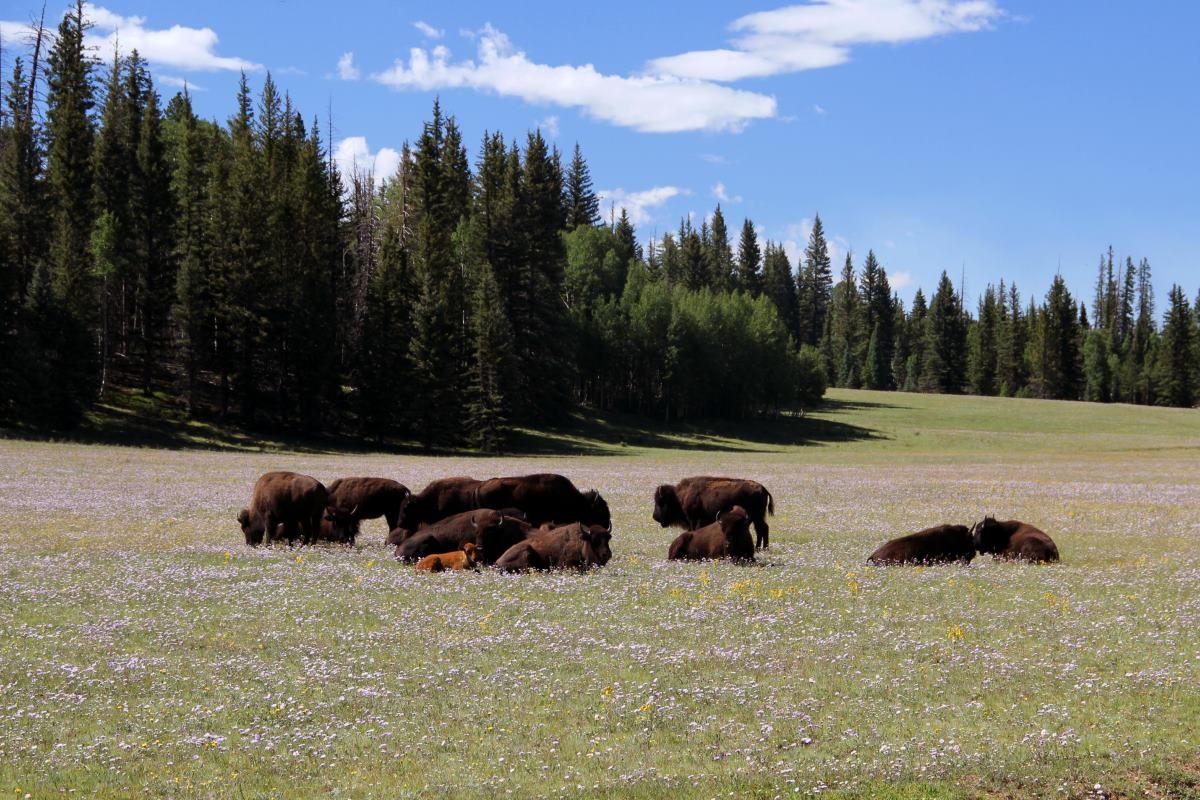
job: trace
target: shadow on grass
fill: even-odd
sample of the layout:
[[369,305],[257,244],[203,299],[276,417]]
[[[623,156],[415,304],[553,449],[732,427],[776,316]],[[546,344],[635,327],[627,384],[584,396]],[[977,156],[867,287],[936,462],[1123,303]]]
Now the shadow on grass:
[[[711,420],[665,423],[630,414],[576,412],[560,422],[533,429],[515,429],[505,456],[535,456],[622,455],[630,448],[730,452],[763,452],[788,447],[841,443],[882,438],[882,433],[828,417],[860,409],[890,407],[883,404],[829,400],[813,415],[784,414],[745,420]],[[0,429],[0,438],[86,443],[179,450],[282,451],[310,454],[371,453],[472,456],[483,455],[468,449],[425,449],[415,442],[337,435],[305,435],[270,429],[258,430],[188,418],[183,409],[172,406],[171,401],[134,392],[114,393],[109,401],[95,405],[79,429],[61,434],[27,429]]]

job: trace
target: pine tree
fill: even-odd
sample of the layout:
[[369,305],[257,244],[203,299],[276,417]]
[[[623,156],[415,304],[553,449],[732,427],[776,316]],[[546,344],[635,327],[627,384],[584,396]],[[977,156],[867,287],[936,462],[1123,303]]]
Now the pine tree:
[[599,201],[593,187],[590,171],[578,143],[576,142],[566,181],[566,230],[572,230],[581,226],[594,226],[600,223]]
[[1080,395],[1082,384],[1082,362],[1077,309],[1061,276],[1057,274],[1046,297],[1045,307],[1041,314],[1038,348],[1040,360],[1038,379],[1040,386],[1040,396],[1052,399],[1077,399]]
[[626,209],[622,208],[619,216],[615,224],[614,231],[619,247],[619,256],[627,271],[631,260],[641,261],[643,257],[642,249],[637,240],[635,228],[628,216]]
[[804,292],[800,298],[800,314],[802,322],[801,341],[806,344],[816,344],[825,326],[825,320],[828,315],[831,301],[833,284],[831,262],[819,213],[815,218],[804,256],[803,278],[801,283],[804,287]]
[[841,280],[834,289],[829,326],[835,385],[857,389],[862,382],[861,344],[865,338],[862,329],[862,311],[851,254],[848,252],[841,275]]
[[509,401],[508,395],[511,385],[511,361],[513,345],[512,329],[504,309],[498,282],[490,265],[483,262],[478,264],[473,280],[474,286],[472,297],[472,356],[470,390],[471,398],[467,411],[472,443],[485,452],[498,452],[506,445],[508,437]]
[[914,297],[913,308],[908,318],[906,335],[911,352],[905,367],[905,380],[903,387],[905,391],[915,392],[924,390],[922,386],[922,379],[925,373],[926,353],[928,346],[927,328],[928,316],[928,306],[922,290],[918,288]]
[[1197,397],[1197,346],[1195,324],[1187,298],[1180,286],[1174,284],[1168,296],[1169,307],[1165,317],[1156,373],[1157,390],[1160,402],[1166,405],[1189,408],[1195,405]]
[[713,271],[709,284],[715,292],[728,291],[733,284],[734,259],[729,239],[727,224],[719,203],[714,212],[711,224],[709,246],[710,253],[707,260]]
[[774,304],[781,322],[794,342],[798,338],[799,326],[799,315],[798,300],[795,281],[790,261],[783,247],[768,242],[764,259],[763,282],[763,293]]
[[92,62],[84,45],[86,26],[83,0],[76,0],[75,6],[63,18],[48,59],[47,134],[49,144],[46,177],[51,209],[51,228],[49,262],[49,293],[41,292],[35,303],[36,313],[58,322],[54,345],[60,357],[49,359],[52,386],[57,395],[49,406],[54,409],[55,424],[73,426],[98,387],[90,329],[98,316],[91,247],[93,217],[92,190],[92,155],[94,131],[90,114],[95,101],[91,81]]
[[929,308],[926,330],[925,364],[921,379],[921,390],[948,393],[962,393],[966,380],[966,324],[960,300],[947,274],[944,270],[937,289]]
[[886,272],[879,264],[873,251],[869,251],[860,278],[860,289],[862,297],[863,321],[862,332],[870,335],[860,358],[863,367],[863,381],[865,388],[880,389],[894,389],[891,366],[895,342],[893,301]]
[[753,222],[747,218],[744,222],[740,237],[737,257],[736,272],[734,284],[736,289],[748,292],[753,296],[757,296],[762,290],[762,279],[761,266],[762,256]]
[[993,395],[997,393],[996,379],[998,372],[999,351],[998,342],[999,313],[996,291],[990,283],[979,302],[978,319],[969,329],[968,379],[972,392],[981,395]]

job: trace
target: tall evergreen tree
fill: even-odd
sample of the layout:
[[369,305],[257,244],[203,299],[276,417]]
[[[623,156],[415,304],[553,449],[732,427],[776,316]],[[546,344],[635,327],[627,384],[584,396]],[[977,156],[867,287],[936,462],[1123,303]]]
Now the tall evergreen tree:
[[[1061,275],[1056,275],[1046,299],[1045,307],[1040,314],[1039,337],[1036,341],[1040,360],[1037,377],[1040,388],[1040,396],[1053,399],[1077,399],[1080,395],[1082,384],[1082,361],[1077,309]],[[1110,309],[1105,312],[1106,319],[1111,319]]]
[[578,143],[576,142],[566,181],[566,229],[571,230],[581,226],[594,226],[600,223],[599,201],[593,187],[590,171]]
[[708,261],[713,271],[709,284],[714,291],[727,291],[733,284],[734,258],[729,239],[727,224],[719,203],[713,214],[710,230],[709,248],[710,252]]
[[755,297],[762,291],[762,255],[753,221],[747,218],[744,222],[740,237],[737,258],[735,282],[735,288],[748,292]]
[[801,340],[803,344],[816,344],[825,326],[825,319],[828,315],[832,296],[833,282],[831,261],[821,219],[818,213],[815,218],[803,258],[803,275],[800,285],[804,288],[800,298]]
[[785,328],[793,340],[798,340],[799,326],[799,308],[795,280],[789,258],[782,247],[768,242],[765,253],[763,276],[763,294],[772,301]]
[[969,328],[968,380],[972,392],[981,395],[993,395],[997,393],[997,380],[999,355],[998,342],[998,329],[1000,322],[999,306],[995,289],[990,283],[979,301],[978,320]]
[[1166,405],[1182,407],[1193,407],[1197,399],[1197,355],[1196,326],[1187,297],[1180,286],[1174,284],[1168,296],[1168,309],[1165,317],[1156,373],[1157,390],[1160,402]]
[[865,337],[862,330],[862,309],[851,254],[847,253],[840,281],[834,289],[830,313],[830,323],[827,327],[830,343],[828,349],[832,358],[832,366],[835,385],[857,389],[861,385],[863,372],[860,356]]
[[943,271],[937,290],[930,305],[926,328],[925,362],[921,380],[921,388],[926,391],[937,391],[945,393],[961,393],[966,383],[966,325],[965,316],[962,312],[961,300],[947,274]]

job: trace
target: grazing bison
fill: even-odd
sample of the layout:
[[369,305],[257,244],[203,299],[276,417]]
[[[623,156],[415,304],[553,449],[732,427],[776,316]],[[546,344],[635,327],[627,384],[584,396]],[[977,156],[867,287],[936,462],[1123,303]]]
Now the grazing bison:
[[730,559],[737,561],[754,561],[755,546],[749,530],[751,518],[741,506],[735,506],[729,510],[718,514],[716,522],[701,528],[682,533],[670,545],[667,559],[674,560]]
[[358,531],[358,521],[385,517],[389,532],[397,526],[402,508],[411,493],[406,487],[394,480],[384,478],[353,477],[336,479],[328,487],[328,500],[325,518],[343,532],[344,538],[353,543]]
[[398,527],[411,532],[462,512],[473,510],[480,507],[476,499],[476,491],[482,482],[470,477],[461,476],[439,479],[431,482],[418,494],[411,496],[401,510],[398,521],[392,528]]
[[773,496],[762,484],[751,480],[701,476],[684,478],[676,486],[662,485],[655,490],[653,519],[663,527],[678,526],[690,530],[696,530],[708,525],[722,512],[741,506],[753,523],[756,535],[756,547],[764,549],[769,548],[769,527],[766,521],[766,514],[774,514]]
[[964,525],[940,525],[888,541],[872,553],[868,560],[872,565],[940,563],[956,561],[970,562],[975,555],[975,544],[970,530]]
[[475,545],[469,542],[464,544],[461,551],[457,551],[426,556],[416,563],[415,568],[421,571],[437,572],[473,569],[477,566],[477,551]]
[[496,561],[495,566],[502,571],[509,572],[532,570],[568,569],[585,571],[593,567],[605,565],[611,558],[611,529],[598,525],[587,525],[579,522],[549,530],[542,529],[534,531],[524,540],[512,546]]
[[506,537],[515,542],[522,540],[529,526],[518,518],[490,508],[457,514],[414,533],[406,538],[397,545],[394,557],[402,561],[415,561],[428,555],[459,550],[468,542],[480,546],[480,542],[503,541]]
[[997,559],[1026,561],[1035,563],[1060,561],[1057,546],[1048,535],[1034,526],[1015,520],[999,521],[989,516],[972,527],[975,548],[981,553],[990,553]]
[[298,536],[304,544],[310,544],[316,540],[327,503],[327,490],[320,482],[309,476],[287,471],[275,471],[263,474],[254,485],[250,506],[239,513],[238,517],[248,546],[259,546],[266,538],[268,545],[274,536],[280,534],[292,544]]
[[611,517],[607,502],[594,490],[580,492],[568,478],[556,474],[535,474],[526,476],[493,478],[482,483],[476,493],[476,508],[502,508],[513,507],[521,509],[530,523],[536,526],[549,522],[561,524],[573,521],[581,522],[587,526],[595,525],[611,530]]
[[[348,528],[337,526],[324,515],[320,521],[315,541],[353,545],[354,539],[357,535],[359,526],[357,521],[351,522]],[[282,524],[276,526],[275,539],[286,538],[286,526]]]

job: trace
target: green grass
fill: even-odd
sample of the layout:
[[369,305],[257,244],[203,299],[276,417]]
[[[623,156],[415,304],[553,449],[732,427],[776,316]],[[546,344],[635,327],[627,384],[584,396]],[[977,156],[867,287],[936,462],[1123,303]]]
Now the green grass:
[[[0,504],[9,523],[0,532],[0,796],[205,797],[655,797],[1022,798],[1106,796],[1200,798],[1200,414],[1191,411],[1010,400],[836,391],[819,414],[725,427],[659,427],[611,416],[524,435],[534,455],[493,459],[271,449],[253,452],[0,441]],[[417,488],[438,475],[557,471],[601,490],[614,510],[614,558],[606,569],[587,575],[420,575],[388,559],[382,522],[366,523],[361,549],[247,550],[234,520],[257,474],[271,468],[297,468],[327,481],[341,474],[387,474]],[[765,482],[778,500],[770,553],[755,567],[666,563],[670,538],[648,518],[655,484],[709,471],[745,475]],[[942,521],[972,522],[986,512],[1025,519],[1052,533],[1065,559],[1055,567],[996,564],[909,569],[865,567],[864,558],[883,539]]]

